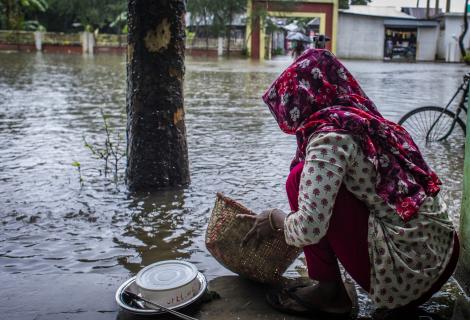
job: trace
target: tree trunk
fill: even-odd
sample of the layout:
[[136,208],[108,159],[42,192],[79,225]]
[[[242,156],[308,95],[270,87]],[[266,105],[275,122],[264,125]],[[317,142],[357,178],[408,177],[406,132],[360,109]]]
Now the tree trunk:
[[459,37],[459,46],[462,58],[462,59],[465,57],[466,53],[466,49],[464,45],[464,39],[468,29],[468,15],[467,6],[468,0],[465,1],[464,16],[464,27],[460,36]]
[[446,0],[446,13],[449,13],[450,11],[451,4],[451,0]]
[[13,9],[13,4],[11,0],[7,0],[5,6],[6,27],[7,30],[9,30],[13,29],[13,22],[12,24],[13,18],[12,19]]
[[427,0],[426,9],[426,19],[429,19],[430,17],[430,0]]
[[205,9],[204,12],[204,30],[205,34],[206,48],[206,55],[208,55],[209,49],[209,31],[207,19],[207,13]]
[[226,35],[227,41],[227,56],[230,57],[230,52],[231,48],[230,44],[231,40],[231,29],[232,25],[233,13],[231,12],[233,12],[232,8],[229,8],[229,18]]
[[127,67],[127,181],[130,190],[145,190],[186,185],[189,181],[189,171],[183,101],[183,95],[185,36],[184,20],[185,8],[185,0],[160,1],[128,0],[128,21],[129,25]]
[[435,3],[435,11],[434,16],[438,16],[439,12],[440,1],[438,0],[436,0]]

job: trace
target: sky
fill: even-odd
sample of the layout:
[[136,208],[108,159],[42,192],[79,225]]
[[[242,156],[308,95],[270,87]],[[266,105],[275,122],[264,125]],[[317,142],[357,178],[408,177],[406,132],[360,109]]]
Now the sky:
[[[407,7],[416,7],[417,2],[418,0],[374,0],[368,5],[375,6],[386,6]],[[451,12],[463,12],[465,0],[451,0]],[[446,4],[446,0],[439,0],[439,6],[445,11]],[[427,0],[419,0],[419,5],[421,7],[426,7]],[[431,7],[435,7],[435,0],[430,0]]]

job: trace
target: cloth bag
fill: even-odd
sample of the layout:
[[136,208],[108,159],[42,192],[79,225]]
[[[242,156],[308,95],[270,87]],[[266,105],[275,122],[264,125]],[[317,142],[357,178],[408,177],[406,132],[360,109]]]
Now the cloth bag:
[[249,279],[264,283],[275,283],[280,281],[282,275],[287,269],[301,253],[301,249],[286,244],[283,233],[277,231],[270,239],[265,239],[256,247],[254,241],[249,241],[247,245],[241,248],[240,245],[243,238],[252,226],[252,222],[245,219],[236,218],[236,214],[247,214],[254,215],[256,214],[234,200],[227,197],[218,192],[206,233],[205,242],[208,250],[214,257],[221,264],[231,271]]

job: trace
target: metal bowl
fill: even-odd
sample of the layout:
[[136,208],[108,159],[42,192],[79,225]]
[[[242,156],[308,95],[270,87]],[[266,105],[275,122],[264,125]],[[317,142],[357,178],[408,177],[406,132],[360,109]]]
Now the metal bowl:
[[[126,295],[123,295],[124,291],[128,290],[135,293],[138,292],[138,288],[136,284],[136,277],[132,277],[121,285],[116,292],[115,298],[118,305],[123,309],[129,312],[140,315],[157,315],[166,313],[166,311],[159,309],[154,309],[145,305],[138,305],[129,300]],[[198,292],[194,294],[194,296],[187,300],[179,304],[174,305],[168,308],[173,310],[177,310],[182,309],[191,305],[197,302],[203,295],[207,289],[207,281],[205,277],[202,273],[198,272],[196,278],[197,283],[199,284],[199,288]]]
[[200,285],[196,278],[198,274],[196,266],[188,262],[176,260],[167,260],[151,264],[138,272],[135,283],[138,288],[137,294],[148,301],[153,302],[168,308],[185,302],[193,297],[200,290]]

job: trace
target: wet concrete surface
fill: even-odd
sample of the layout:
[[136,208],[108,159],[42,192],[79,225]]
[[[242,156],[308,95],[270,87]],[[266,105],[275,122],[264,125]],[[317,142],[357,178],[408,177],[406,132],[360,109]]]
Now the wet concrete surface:
[[122,275],[78,274],[47,274],[41,275],[19,274],[8,274],[2,273],[0,277],[1,289],[0,319],[11,320],[22,320],[33,319],[37,320],[86,319],[115,319],[119,308],[114,300],[114,292],[125,279]]
[[[2,286],[2,304],[0,304],[0,319],[19,320],[35,319],[62,320],[60,319],[81,320],[95,319],[100,320],[116,319],[123,320],[159,319],[163,320],[178,319],[173,316],[166,315],[152,316],[139,316],[120,309],[115,300],[115,293],[118,288],[127,278],[122,275],[114,275],[92,274],[73,274],[13,275],[1,274],[0,279]],[[193,306],[182,311],[200,320],[237,320],[260,319],[289,320],[306,319],[280,313],[273,309],[266,303],[265,294],[271,288],[236,276],[224,276],[216,278],[209,282],[208,289],[212,292],[216,292],[220,297],[211,301],[206,297]],[[426,304],[417,316],[410,315],[406,316],[392,317],[387,319],[446,320],[468,320],[470,313],[470,302],[466,297],[455,291],[455,284],[449,283]],[[364,314],[363,310],[356,310],[364,307],[356,296],[355,305],[357,319],[382,319],[380,314]],[[301,283],[307,283],[306,279],[297,278],[285,281],[288,286]],[[347,282],[348,289],[355,287],[351,282]]]

